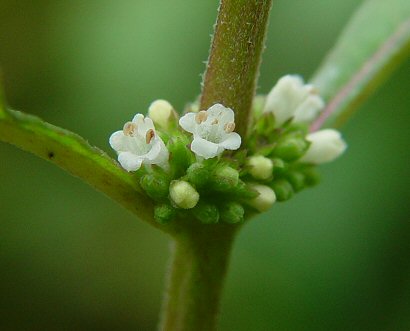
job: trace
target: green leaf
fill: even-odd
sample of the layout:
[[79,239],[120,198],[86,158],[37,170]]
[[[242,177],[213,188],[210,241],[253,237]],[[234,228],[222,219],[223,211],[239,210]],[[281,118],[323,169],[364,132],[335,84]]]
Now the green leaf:
[[316,85],[328,104],[321,116],[312,124],[312,129],[316,130],[322,126],[338,126],[347,119],[358,106],[380,85],[386,80],[389,76],[410,54],[410,0],[366,0],[353,16],[334,47],[312,79],[312,83]]
[[47,123],[36,117],[8,109],[5,117],[0,117],[0,140],[9,143],[34,154],[55,164],[94,187],[137,215],[140,219],[144,220],[156,227],[160,227],[165,231],[172,231],[166,228],[153,220],[153,205],[151,200],[144,194],[139,186],[135,177],[121,168],[118,164],[101,150],[92,146],[78,135]]

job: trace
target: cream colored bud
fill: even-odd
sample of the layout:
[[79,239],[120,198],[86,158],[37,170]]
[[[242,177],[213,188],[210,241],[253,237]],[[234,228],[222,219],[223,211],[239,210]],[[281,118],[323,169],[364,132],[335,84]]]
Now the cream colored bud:
[[255,198],[249,201],[248,204],[256,209],[261,212],[267,211],[276,201],[276,196],[274,191],[269,187],[264,185],[254,184],[249,186],[253,189],[259,193],[259,195]]
[[192,185],[185,181],[179,180],[173,180],[170,185],[170,197],[173,202],[179,207],[185,209],[190,209],[196,206],[199,200],[199,194]]
[[273,166],[273,161],[265,157],[258,155],[260,156],[253,156],[248,159],[248,165],[250,168],[249,173],[256,179],[264,180],[268,179],[272,176]]
[[163,128],[168,128],[170,123],[175,116],[175,112],[172,106],[168,101],[159,99],[153,102],[149,107],[148,112],[148,116],[152,119],[155,124],[162,127]]
[[307,151],[299,161],[307,163],[320,164],[330,162],[337,158],[344,152],[347,147],[347,145],[342,138],[340,133],[336,130],[332,129],[326,129],[317,131],[307,135],[306,138],[311,143]]

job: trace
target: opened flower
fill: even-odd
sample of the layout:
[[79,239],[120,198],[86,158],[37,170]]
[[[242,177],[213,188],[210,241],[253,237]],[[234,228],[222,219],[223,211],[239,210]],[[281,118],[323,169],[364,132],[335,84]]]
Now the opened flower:
[[166,169],[168,166],[168,159],[169,153],[164,143],[155,130],[154,124],[150,118],[146,118],[141,114],[136,114],[132,121],[125,124],[123,130],[113,133],[109,140],[110,145],[118,154],[118,161],[125,170],[130,171],[135,171],[139,169],[143,163],[148,165],[155,164]]
[[270,92],[267,97],[264,109],[264,112],[273,112],[275,116],[277,126],[281,126],[283,123],[292,118],[294,122],[298,123],[303,122],[307,123],[313,120],[324,106],[324,102],[317,92],[313,85],[308,84],[304,84],[303,80],[301,77],[294,75],[286,75],[280,79]]
[[232,109],[227,108],[220,104],[215,104],[206,111],[201,111],[197,113],[188,113],[181,118],[179,122],[180,125],[184,130],[193,134],[194,138],[191,145],[191,150],[197,155],[206,159],[214,157],[221,154],[226,149],[231,150],[235,150],[239,148],[241,144],[241,138],[239,134],[233,132],[235,128],[234,113]]

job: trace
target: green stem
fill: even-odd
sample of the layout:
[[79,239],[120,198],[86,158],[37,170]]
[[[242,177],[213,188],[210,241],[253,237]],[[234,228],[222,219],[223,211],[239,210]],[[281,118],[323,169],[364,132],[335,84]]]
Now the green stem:
[[175,237],[172,247],[172,256],[171,265],[168,277],[166,295],[164,300],[160,330],[167,331],[202,331],[211,331],[216,329],[220,298],[234,237],[237,227],[230,225],[209,225],[199,227],[192,231],[183,233]]
[[206,109],[216,103],[221,103],[225,106],[233,109],[235,113],[236,130],[242,137],[246,136],[253,97],[254,97],[264,43],[272,0],[222,0],[220,7],[207,66],[203,81],[203,86],[200,105],[200,109]]
[[[160,227],[158,223],[153,220],[153,208],[151,200],[142,192],[133,176],[125,171],[112,159],[101,150],[92,146],[81,137],[69,131],[47,123],[36,117],[8,109],[2,113],[0,106],[0,141],[7,142],[57,165],[102,192],[134,213],[141,219],[156,227]],[[161,229],[167,232],[172,230],[163,226]]]

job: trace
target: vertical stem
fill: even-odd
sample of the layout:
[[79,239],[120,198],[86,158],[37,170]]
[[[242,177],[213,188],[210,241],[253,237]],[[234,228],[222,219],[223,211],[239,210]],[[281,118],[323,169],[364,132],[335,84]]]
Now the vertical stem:
[[194,231],[178,236],[173,243],[171,265],[168,277],[166,295],[164,300],[160,330],[165,331],[210,331],[215,330],[217,321],[221,293],[236,227],[232,226],[211,225],[198,228]]
[[204,79],[200,105],[200,109],[206,109],[218,102],[234,110],[236,116],[235,120],[238,133],[244,137],[246,134],[253,97],[254,97],[266,32],[270,7],[273,0],[221,0],[216,26]]

